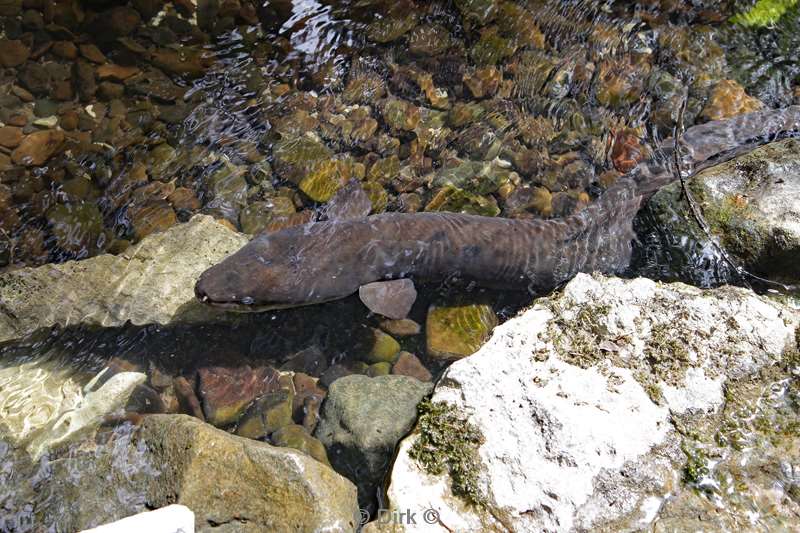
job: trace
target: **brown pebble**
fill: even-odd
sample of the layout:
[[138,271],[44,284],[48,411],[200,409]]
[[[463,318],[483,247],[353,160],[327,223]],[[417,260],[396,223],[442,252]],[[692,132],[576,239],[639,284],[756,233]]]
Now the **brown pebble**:
[[380,328],[390,334],[398,337],[411,336],[420,334],[422,326],[413,320],[406,318],[398,320],[384,320],[380,322]]
[[432,379],[432,375],[416,356],[408,352],[403,351],[399,355],[392,368],[392,374],[412,377],[424,382],[430,382]]
[[75,130],[78,126],[78,114],[73,110],[66,110],[60,117],[59,123],[62,129],[67,131],[71,131]]
[[184,187],[179,187],[166,198],[172,205],[175,210],[186,210],[193,211],[198,210],[201,206],[201,204],[195,193],[191,189]]
[[107,59],[97,46],[93,44],[83,44],[79,46],[79,50],[82,56],[94,63],[100,64],[105,63]]
[[0,127],[0,146],[8,148],[15,148],[20,144],[23,138],[23,134],[21,128],[10,126]]
[[51,49],[52,53],[62,58],[72,60],[78,57],[78,50],[74,43],[67,41],[57,41],[53,43]]
[[25,126],[27,124],[27,120],[26,116],[21,114],[17,114],[12,116],[6,121],[7,125],[21,127]]
[[182,412],[198,418],[205,421],[205,417],[196,394],[190,382],[184,377],[180,376],[173,379],[173,386],[179,406]]

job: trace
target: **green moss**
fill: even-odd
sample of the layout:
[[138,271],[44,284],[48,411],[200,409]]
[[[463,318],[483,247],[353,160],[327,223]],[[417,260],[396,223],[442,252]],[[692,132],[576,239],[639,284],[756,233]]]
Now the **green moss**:
[[708,460],[704,451],[697,448],[690,448],[684,444],[683,451],[687,457],[687,461],[683,469],[683,478],[686,483],[693,484],[698,484],[704,478],[710,474],[707,464]]
[[646,344],[645,349],[646,360],[650,364],[653,374],[663,381],[670,383],[676,382],[683,377],[685,368],[690,361],[689,352],[684,342],[680,339],[684,336],[683,332],[675,330],[669,323],[659,323],[652,326],[651,334]]
[[478,429],[459,413],[455,407],[444,402],[432,402],[425,400],[418,405],[419,416],[418,425],[419,436],[412,446],[409,452],[410,457],[418,462],[425,471],[433,475],[440,475],[447,472],[452,480],[452,489],[454,494],[463,498],[473,504],[482,505],[485,500],[478,487],[478,474],[481,469],[477,451],[483,441],[483,437]]
[[554,335],[555,343],[565,360],[582,368],[587,368],[595,364],[604,357],[599,347],[600,343],[608,332],[604,322],[611,308],[607,304],[583,305],[571,321],[564,320],[558,309],[553,309],[554,316],[559,317],[554,321],[560,331]]
[[764,27],[775,23],[790,9],[797,4],[798,0],[758,0],[752,8],[746,12],[735,15],[729,20],[733,23],[749,27]]

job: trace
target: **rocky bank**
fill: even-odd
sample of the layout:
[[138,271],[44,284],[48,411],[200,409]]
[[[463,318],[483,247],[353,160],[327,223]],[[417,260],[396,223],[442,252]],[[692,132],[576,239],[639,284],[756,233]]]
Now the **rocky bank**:
[[[791,529],[800,508],[798,497],[798,354],[800,313],[742,289],[728,287],[706,291],[678,283],[666,285],[643,279],[625,280],[580,274],[559,293],[539,301],[531,308],[497,328],[489,342],[474,355],[453,363],[442,376],[413,433],[400,444],[387,493],[391,511],[417,511],[417,526],[374,522],[368,530],[447,531],[585,531]],[[425,509],[435,509],[437,519],[427,523],[419,519]]]

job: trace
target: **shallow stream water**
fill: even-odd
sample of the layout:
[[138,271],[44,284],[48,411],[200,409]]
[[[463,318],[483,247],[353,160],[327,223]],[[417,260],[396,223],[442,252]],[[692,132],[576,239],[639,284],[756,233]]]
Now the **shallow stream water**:
[[[685,126],[747,110],[753,96],[772,108],[800,102],[800,19],[797,6],[765,29],[731,23],[729,18],[752,7],[748,2],[454,0],[450,2],[289,0],[251,4],[248,0],[94,2],[37,0],[0,2],[0,272],[124,252],[141,240],[204,213],[239,231],[253,235],[325,218],[327,201],[350,179],[358,179],[371,200],[372,212],[448,211],[517,218],[559,218],[579,212],[673,132],[681,106],[686,99]],[[0,418],[23,412],[67,383],[81,388],[108,365],[148,373],[147,391],[103,425],[95,440],[102,447],[125,441],[139,414],[176,409],[167,383],[182,375],[196,388],[198,369],[270,366],[321,377],[334,366],[342,373],[384,372],[362,361],[380,321],[355,296],[330,304],[244,316],[233,325],[126,326],[115,328],[69,327],[40,332],[0,346]],[[60,531],[62,470],[49,468],[50,455],[32,461],[7,438],[0,441],[0,531]],[[641,216],[633,263],[627,273],[710,286],[738,280],[713,250],[699,250],[691,269],[667,261],[672,243]],[[532,302],[533,294],[489,291],[449,280],[422,287],[409,317],[424,327],[429,307],[487,304],[500,322]],[[435,378],[448,364],[427,354],[425,333],[398,338],[402,349],[415,355]],[[128,455],[118,461],[133,470],[147,467]],[[143,495],[120,492],[109,497],[135,502]],[[34,426],[51,415],[40,410],[29,415]],[[73,447],[55,451],[55,458],[70,457]],[[361,504],[374,507],[377,500],[370,495]]]

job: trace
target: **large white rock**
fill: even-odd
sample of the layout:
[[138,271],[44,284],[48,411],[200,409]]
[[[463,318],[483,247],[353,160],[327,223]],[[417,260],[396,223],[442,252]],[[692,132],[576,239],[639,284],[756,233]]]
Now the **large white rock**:
[[375,523],[370,530],[463,531],[506,530],[518,531],[623,530],[646,528],[657,516],[662,503],[680,477],[684,460],[673,424],[677,417],[715,413],[723,403],[723,384],[781,359],[785,352],[794,348],[800,313],[743,289],[727,288],[705,291],[681,284],[662,285],[646,279],[627,280],[579,275],[559,294],[538,301],[535,306],[497,328],[489,342],[474,355],[453,363],[440,380],[431,400],[456,406],[485,438],[478,450],[478,482],[486,507],[470,505],[453,495],[449,475],[429,475],[408,453],[419,437],[419,428],[400,444],[387,495],[395,516],[404,511],[416,512],[416,525],[394,519],[391,527]]
[[120,326],[127,321],[137,325],[152,323],[166,324],[182,321],[230,319],[230,315],[200,304],[194,297],[194,284],[202,272],[246,244],[248,237],[231,230],[205,215],[197,215],[188,222],[174,226],[166,231],[151,235],[119,256],[107,254],[84,260],[19,269],[0,275],[0,342],[16,339],[43,327],[85,324],[109,327]]
[[194,533],[195,518],[193,513],[188,507],[181,505],[171,505],[152,511],[140,513],[114,522],[83,531],[82,533],[139,533],[143,532],[152,533]]

